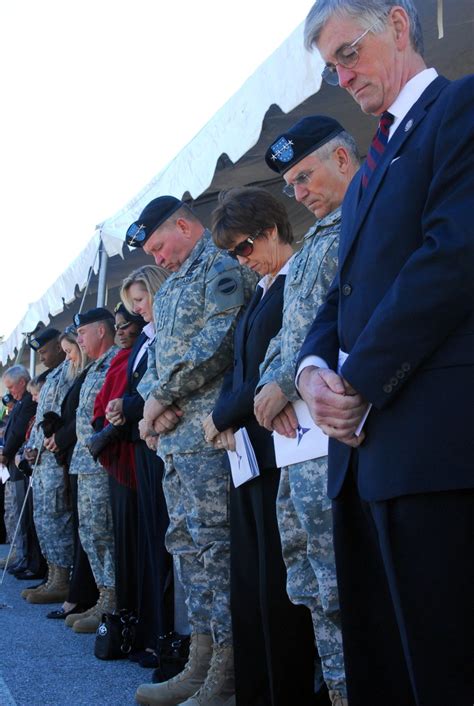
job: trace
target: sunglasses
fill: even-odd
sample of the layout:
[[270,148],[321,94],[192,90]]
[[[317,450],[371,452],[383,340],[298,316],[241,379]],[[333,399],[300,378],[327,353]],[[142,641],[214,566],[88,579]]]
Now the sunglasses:
[[228,254],[235,259],[240,256],[241,257],[248,257],[253,252],[254,246],[255,237],[248,237],[243,241],[236,246],[233,250],[229,250]]
[[115,324],[114,329],[115,327],[115,331],[121,331],[125,330],[130,327],[133,322],[125,322],[121,324]]

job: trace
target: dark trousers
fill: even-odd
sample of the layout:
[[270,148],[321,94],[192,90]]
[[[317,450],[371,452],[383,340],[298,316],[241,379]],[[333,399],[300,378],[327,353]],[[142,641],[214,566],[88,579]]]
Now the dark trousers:
[[280,473],[278,469],[267,469],[257,478],[237,488],[231,484],[230,501],[231,541],[231,602],[237,705],[242,706],[304,706],[314,703],[314,674],[315,652],[311,615],[306,607],[293,605],[286,594],[286,571],[283,560],[276,513],[276,501]]
[[99,595],[95,581],[87,555],[83,548],[80,540],[78,528],[79,528],[78,507],[77,475],[71,474],[69,477],[71,492],[74,541],[74,548],[73,567],[70,580],[70,585],[68,599],[69,602],[82,605],[86,607],[93,606],[97,601]]
[[456,491],[405,496],[378,502],[365,502],[360,498],[357,488],[357,452],[353,452],[352,467],[341,493],[333,502],[334,535],[349,705],[357,706],[472,706],[474,694],[472,636],[474,632],[472,593],[474,582],[472,539],[474,535],[474,492]]
[[[37,535],[34,521],[33,498],[33,491],[30,489],[26,503],[24,518],[24,525],[26,536],[26,558],[27,566],[34,574],[41,575],[45,575],[47,566],[45,559],[42,553]],[[28,483],[25,481],[26,489]]]
[[163,463],[159,457],[147,447],[144,441],[136,441],[135,446],[135,455],[137,479],[138,517],[138,608],[140,620],[137,635],[137,644],[140,640],[144,647],[156,648],[158,637],[173,629],[173,582],[172,557],[166,550],[164,540],[169,521],[167,509],[162,487]]
[[137,536],[138,530],[137,491],[117,482],[115,478],[109,476],[110,497],[114,529],[115,555],[115,582],[117,606],[120,609],[125,609],[137,611],[138,605],[138,563],[137,550],[138,540]]

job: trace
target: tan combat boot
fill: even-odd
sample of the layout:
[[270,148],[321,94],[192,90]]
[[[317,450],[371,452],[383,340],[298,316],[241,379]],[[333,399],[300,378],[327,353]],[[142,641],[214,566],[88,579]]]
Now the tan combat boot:
[[86,613],[79,616],[79,619],[75,620],[72,626],[75,633],[95,633],[100,623],[103,613],[108,612],[113,612],[116,606],[115,593],[115,589],[113,588],[99,587],[100,594],[97,604],[91,610]]
[[331,701],[331,705],[334,706],[348,706],[348,701],[347,697],[343,697],[340,693],[339,691],[329,690],[329,696]]
[[43,604],[62,603],[67,600],[69,592],[69,584],[70,568],[54,565],[52,581],[43,585],[43,590],[37,590],[30,592],[26,599],[29,603],[36,604]]
[[233,650],[232,646],[224,646],[214,645],[209,670],[204,683],[198,691],[193,696],[182,703],[182,706],[235,706],[235,688],[234,671]]
[[25,589],[21,592],[21,596],[26,599],[27,599],[30,594],[41,592],[51,585],[54,580],[54,576],[56,569],[56,565],[47,563],[47,582],[40,584],[34,588],[29,588]]
[[96,608],[96,604],[94,606],[85,611],[81,613],[72,613],[66,617],[64,621],[66,626],[73,627],[74,623],[79,620],[88,617]]
[[204,634],[192,634],[190,643],[189,658],[183,671],[168,681],[155,684],[143,684],[138,687],[135,698],[138,703],[154,706],[175,706],[181,703],[198,691],[205,681],[211,663],[212,647],[212,639],[210,635]]

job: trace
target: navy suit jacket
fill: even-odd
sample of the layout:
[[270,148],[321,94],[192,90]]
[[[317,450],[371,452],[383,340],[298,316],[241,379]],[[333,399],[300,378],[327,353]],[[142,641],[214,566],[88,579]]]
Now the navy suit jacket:
[[[366,500],[381,500],[406,494],[472,487],[474,478],[474,128],[474,75],[452,83],[440,76],[430,84],[396,130],[364,194],[360,188],[360,172],[351,183],[343,203],[339,258],[339,273],[303,345],[298,362],[310,354],[321,356],[336,370],[338,348],[350,353],[341,373],[373,406],[365,426],[367,437],[359,450],[359,491]],[[331,439],[329,457],[329,495],[334,498],[340,491],[349,464],[350,448]]]
[[236,428],[245,427],[252,443],[260,470],[275,467],[274,445],[271,433],[259,425],[253,413],[255,391],[260,378],[259,367],[263,361],[270,341],[280,330],[282,322],[283,299],[285,276],[280,274],[262,299],[262,288],[258,287],[244,312],[238,320],[234,337],[234,366],[225,375],[222,390],[212,413],[214,424],[218,430],[222,431],[230,427]]

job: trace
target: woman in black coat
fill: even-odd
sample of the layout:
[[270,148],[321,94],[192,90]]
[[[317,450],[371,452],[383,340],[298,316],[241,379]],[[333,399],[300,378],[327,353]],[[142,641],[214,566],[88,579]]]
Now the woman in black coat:
[[[139,647],[150,651],[156,649],[159,636],[173,630],[172,559],[165,547],[164,539],[169,520],[162,488],[163,462],[140,438],[138,425],[143,416],[144,402],[137,389],[147,369],[147,350],[156,335],[153,320],[153,297],[168,275],[165,269],[150,265],[146,265],[131,273],[124,281],[121,290],[122,301],[129,311],[142,316],[146,323],[130,355],[127,372],[127,386],[123,397],[109,402],[106,417],[114,425],[127,424],[129,440],[134,442],[134,447],[137,483],[138,517],[137,544],[138,574],[138,607],[139,619],[136,642]],[[153,666],[153,662],[139,652],[136,656],[144,666]]]
[[261,188],[248,187],[225,192],[213,214],[213,238],[217,245],[230,251],[240,262],[263,276],[252,299],[238,321],[234,339],[234,367],[226,375],[220,396],[211,414],[204,422],[205,436],[218,448],[235,449],[234,432],[242,427],[248,433],[261,474],[236,488],[231,482],[230,505],[231,533],[231,600],[237,704],[241,706],[305,706],[314,703],[314,639],[310,613],[305,607],[292,605],[286,593],[286,578],[276,514],[276,501],[280,473],[276,465],[271,433],[259,426],[253,412],[254,395],[259,378],[259,365],[264,359],[269,342],[281,329],[285,276],[292,253],[292,232],[285,209],[270,193]]
[[[71,384],[64,398],[61,407],[61,427],[51,436],[45,439],[45,447],[56,454],[56,459],[67,474],[77,438],[76,433],[76,411],[79,401],[80,389],[87,373],[87,357],[77,344],[77,335],[74,326],[69,326],[60,337],[60,344],[69,362],[68,374]],[[95,604],[98,598],[98,592],[86,552],[82,548],[78,530],[79,525],[77,499],[77,475],[68,475],[68,482],[66,486],[70,490],[73,518],[74,548],[73,563],[68,598],[61,608],[48,613],[47,618],[65,619],[69,614],[81,612]]]

